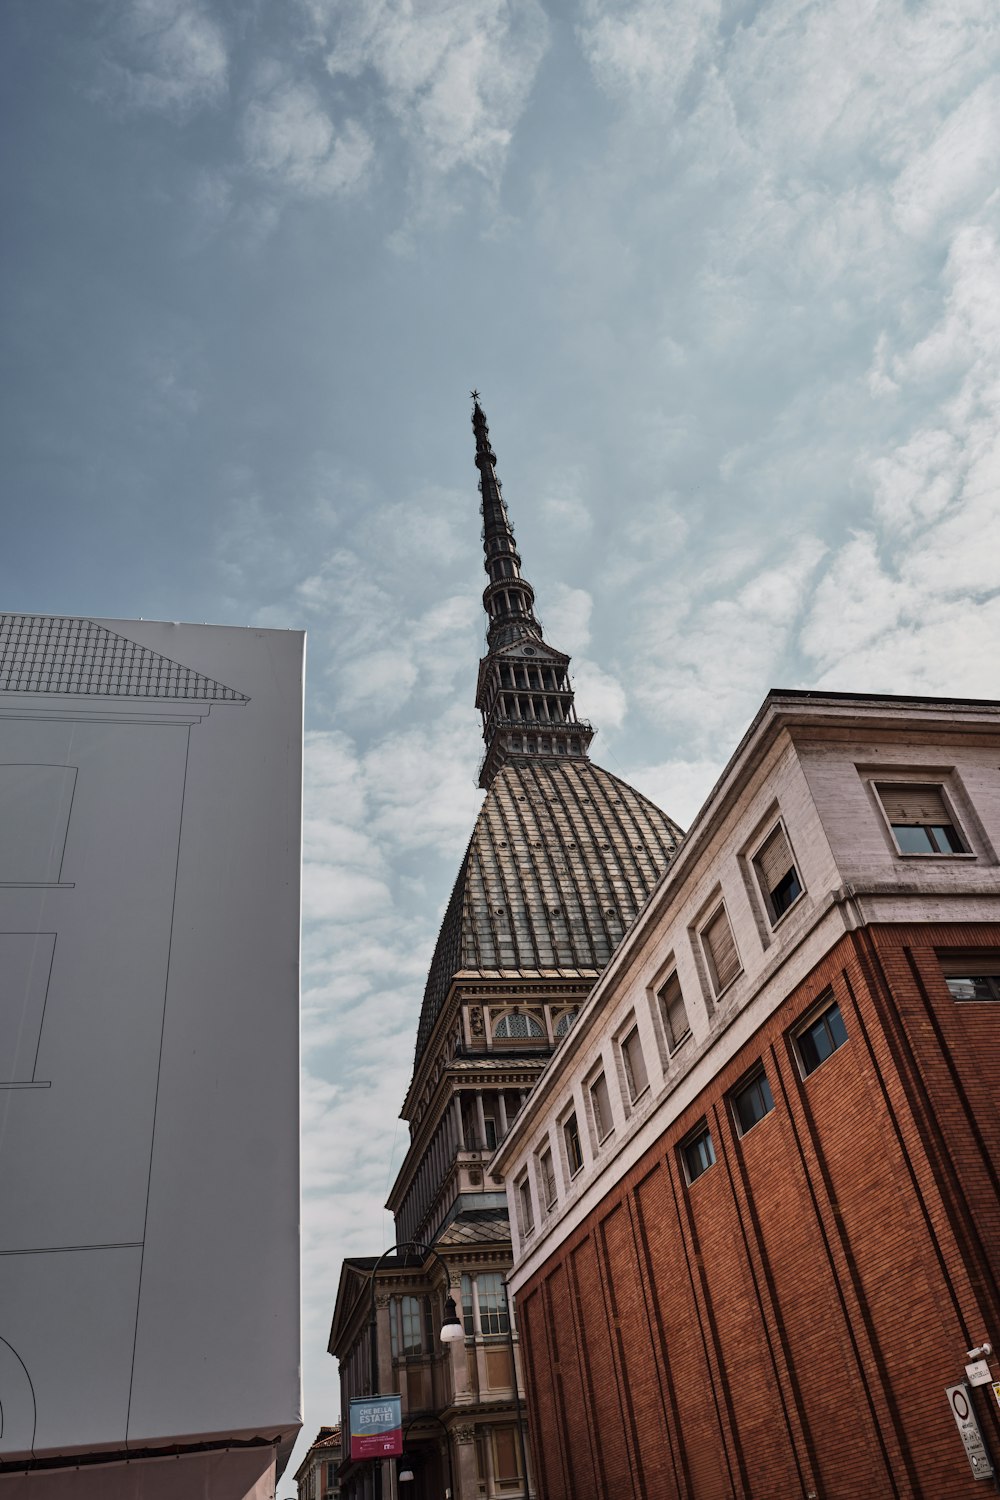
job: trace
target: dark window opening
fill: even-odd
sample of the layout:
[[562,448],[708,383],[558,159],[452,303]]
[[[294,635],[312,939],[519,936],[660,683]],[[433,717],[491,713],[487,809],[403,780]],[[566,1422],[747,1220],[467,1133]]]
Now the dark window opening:
[[798,1034],[797,1043],[804,1075],[808,1076],[847,1041],[846,1029],[837,1003],[834,1003]]

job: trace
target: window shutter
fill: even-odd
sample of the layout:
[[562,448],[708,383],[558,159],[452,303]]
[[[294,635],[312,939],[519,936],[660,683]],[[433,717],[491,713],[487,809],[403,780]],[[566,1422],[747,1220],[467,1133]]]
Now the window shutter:
[[887,784],[877,788],[881,801],[889,822],[893,825],[939,825],[951,823],[951,815],[946,806],[939,786]]
[[773,892],[782,880],[795,865],[784,830],[780,825],[775,828],[758,855],[756,861],[768,893]]
[[663,1019],[670,1047],[672,1050],[690,1031],[682,993],[677,975],[673,973],[660,993]]
[[740,971],[741,965],[728,918],[724,908],[722,907],[705,929],[703,936],[713,970],[717,993],[722,991]]

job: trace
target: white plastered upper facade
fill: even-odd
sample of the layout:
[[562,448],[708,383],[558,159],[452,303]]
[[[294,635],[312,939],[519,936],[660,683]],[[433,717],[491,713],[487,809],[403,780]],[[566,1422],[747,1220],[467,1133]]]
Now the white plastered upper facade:
[[[514,1239],[513,1289],[522,1285],[705,1087],[846,930],[865,922],[903,920],[1000,920],[997,852],[1000,848],[1000,703],[772,693],[701,810],[674,860],[592,993],[573,1030],[552,1059],[491,1165],[506,1181]],[[901,851],[884,808],[897,787],[927,787],[954,822],[960,849],[918,856]],[[783,838],[796,875],[775,904],[767,888],[762,852],[774,836]],[[600,1140],[591,1090],[602,1073],[608,1086],[614,1128]],[[688,1033],[669,1025],[661,1000],[672,975],[679,981]],[[636,1026],[649,1087],[637,1090],[624,1044]],[[737,954],[719,976],[710,940],[728,935]],[[527,1179],[534,1207],[532,1233],[522,1233],[518,1202]],[[552,1154],[558,1198],[548,1209],[541,1158]],[[584,1163],[573,1171],[574,1122]]]

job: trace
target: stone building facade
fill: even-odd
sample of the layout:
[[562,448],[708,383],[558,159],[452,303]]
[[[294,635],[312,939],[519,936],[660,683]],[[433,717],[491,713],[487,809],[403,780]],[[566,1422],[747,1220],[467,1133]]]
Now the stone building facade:
[[[772,692],[689,832],[680,852],[610,964],[489,1165],[504,1177],[514,1226],[514,1288],[524,1357],[535,1473],[543,1500],[699,1500],[972,1496],[980,1491],[945,1392],[962,1385],[970,1350],[1000,1337],[1000,1114],[996,1082],[1000,1053],[1000,703]],[[963,1393],[1000,1461],[998,1403],[989,1386]]]
[[[500,487],[485,418],[477,398],[472,416],[482,499],[487,650],[480,664],[476,701],[482,715],[485,752],[479,777],[486,794],[442,922],[420,1012],[412,1080],[402,1107],[411,1141],[386,1205],[395,1216],[397,1247],[389,1257],[352,1258],[342,1269],[329,1346],[340,1362],[343,1412],[353,1396],[398,1391],[402,1397],[407,1454],[413,1465],[414,1500],[449,1489],[458,1500],[526,1497],[535,1490],[525,1469],[520,1352],[505,1288],[512,1257],[506,1195],[490,1159],[517,1119],[547,1061],[563,1042],[615,948],[675,854],[681,835],[676,824],[643,796],[588,758],[594,728],[577,718],[566,656],[545,641]],[[406,1495],[397,1464],[346,1463],[341,1474],[345,1500]],[[466,1339],[444,1346],[437,1339],[449,1293],[457,1304]]]
[[297,1494],[296,1500],[339,1500],[340,1493],[338,1471],[343,1458],[342,1428],[339,1423],[333,1426],[322,1426],[295,1473]]

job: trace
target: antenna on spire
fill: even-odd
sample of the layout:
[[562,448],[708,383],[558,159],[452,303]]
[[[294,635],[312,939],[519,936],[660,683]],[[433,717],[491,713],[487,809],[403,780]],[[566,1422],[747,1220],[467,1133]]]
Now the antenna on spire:
[[471,391],[475,407],[471,418],[476,440],[475,466],[479,469],[485,569],[489,580],[482,599],[488,617],[487,652],[481,663],[476,702],[482,713],[486,750],[479,785],[488,786],[501,765],[511,758],[568,756],[585,758],[594,730],[576,717],[573,691],[568,678],[569,657],[548,645],[534,611],[534,590],[521,571],[521,560],[495,468],[497,458],[490,445],[489,428],[476,390]]

